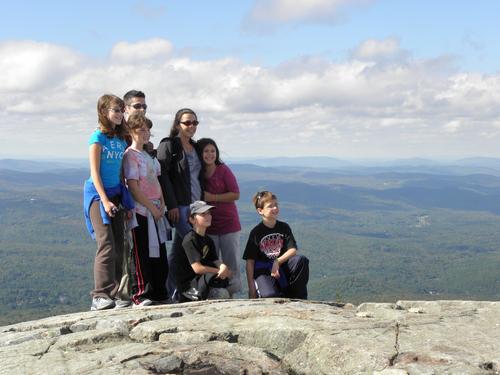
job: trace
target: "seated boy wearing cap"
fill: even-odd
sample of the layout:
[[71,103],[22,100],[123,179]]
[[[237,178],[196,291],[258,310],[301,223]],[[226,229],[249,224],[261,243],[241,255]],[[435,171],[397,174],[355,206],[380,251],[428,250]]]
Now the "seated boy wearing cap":
[[189,220],[194,229],[184,236],[182,245],[184,252],[179,254],[179,258],[176,263],[176,272],[177,284],[180,294],[180,302],[193,301],[211,298],[228,298],[229,294],[225,288],[229,285],[229,280],[232,275],[232,271],[224,264],[219,259],[212,239],[206,235],[206,230],[211,224],[212,217],[210,212],[214,207],[203,201],[196,201],[190,205],[190,215]]

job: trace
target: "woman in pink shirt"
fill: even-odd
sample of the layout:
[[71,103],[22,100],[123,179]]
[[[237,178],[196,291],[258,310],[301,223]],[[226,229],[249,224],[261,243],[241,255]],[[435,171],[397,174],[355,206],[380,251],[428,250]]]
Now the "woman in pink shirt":
[[241,226],[235,201],[239,199],[240,194],[238,184],[234,175],[228,166],[221,161],[218,147],[214,140],[209,138],[201,138],[197,143],[200,154],[200,158],[203,162],[202,177],[205,183],[204,200],[217,208],[212,211],[212,224],[207,230],[207,234],[211,237],[214,242],[220,258],[224,264],[226,264],[233,273],[233,277],[228,288],[227,288],[231,296],[241,290],[240,263],[240,234]]

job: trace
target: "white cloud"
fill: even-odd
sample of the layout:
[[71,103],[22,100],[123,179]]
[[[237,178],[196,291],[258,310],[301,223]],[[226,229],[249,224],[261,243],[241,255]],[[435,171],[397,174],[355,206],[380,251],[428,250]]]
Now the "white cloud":
[[[155,144],[168,133],[173,114],[178,108],[188,106],[197,111],[201,122],[197,136],[210,136],[216,139],[227,156],[284,155],[328,155],[340,157],[357,157],[424,156],[423,151],[432,154],[499,154],[500,74],[455,73],[445,58],[421,61],[405,59],[386,62],[352,59],[340,63],[316,58],[294,60],[269,68],[232,59],[197,61],[165,53],[162,58],[134,62],[113,58],[106,62],[92,60],[60,46],[30,42],[9,42],[0,45],[0,66],[10,74],[0,76],[3,98],[0,102],[0,122],[10,137],[1,137],[1,153],[44,153],[86,158],[87,138],[96,124],[96,100],[102,93],[114,93],[120,96],[132,88],[143,90],[147,94],[148,112],[154,123]],[[37,64],[22,61],[18,56],[33,56]],[[149,41],[135,43],[132,47],[155,44]],[[489,134],[491,139],[484,137],[473,143],[482,134]],[[26,128],[28,133],[18,131]]]
[[114,60],[126,63],[134,63],[142,61],[146,62],[157,61],[165,61],[172,51],[173,47],[169,40],[159,38],[155,38],[147,40],[131,43],[125,41],[117,43],[112,49],[111,54],[111,58]]
[[358,59],[371,61],[375,60],[384,59],[395,55],[401,52],[400,50],[399,41],[395,38],[387,38],[389,39],[380,40],[370,39],[365,41],[354,51],[353,56]]
[[264,26],[272,27],[276,25],[287,23],[300,23],[307,22],[332,23],[336,22],[343,9],[347,6],[373,2],[371,0],[256,0],[244,22],[245,29],[258,29]]
[[67,48],[51,44],[31,41],[10,41],[6,42],[0,42],[0,92],[10,94],[26,91],[34,91],[61,79],[75,71],[81,62],[81,58],[79,54]]
[[475,73],[462,73],[449,77],[447,88],[435,94],[436,98],[445,102],[450,109],[458,116],[464,116],[476,118],[484,118],[492,120],[500,116],[500,109],[498,105],[500,102],[500,75],[486,75]]
[[458,131],[462,124],[461,123],[459,120],[454,120],[445,124],[443,127],[444,132],[449,133],[455,133]]

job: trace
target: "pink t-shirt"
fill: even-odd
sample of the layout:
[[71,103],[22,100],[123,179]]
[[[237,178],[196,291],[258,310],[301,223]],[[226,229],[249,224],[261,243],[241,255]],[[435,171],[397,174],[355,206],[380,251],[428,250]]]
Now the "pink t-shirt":
[[[207,229],[207,233],[219,235],[235,232],[241,230],[241,227],[237,210],[237,208],[234,202],[209,202],[217,208],[212,211],[212,225]],[[209,193],[216,194],[222,194],[228,192],[232,192],[239,193],[239,188],[235,177],[231,170],[224,164],[222,164],[217,166],[215,171],[210,178],[205,179],[205,188]]]
[[[128,180],[132,179],[137,180],[140,189],[149,200],[156,200],[160,199],[162,192],[158,179],[158,177],[161,173],[161,168],[158,160],[153,158],[144,151],[139,151],[129,147],[125,152],[123,159],[123,167],[125,179]],[[136,206],[135,211],[143,216],[147,216],[147,209],[136,201]]]

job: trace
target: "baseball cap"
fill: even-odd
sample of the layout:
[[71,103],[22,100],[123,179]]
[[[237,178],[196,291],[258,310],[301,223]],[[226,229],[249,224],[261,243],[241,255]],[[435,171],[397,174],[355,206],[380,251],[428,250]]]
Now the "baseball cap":
[[215,208],[215,206],[209,205],[204,201],[196,201],[191,204],[190,205],[190,214],[192,215],[197,214],[201,214],[213,208]]

